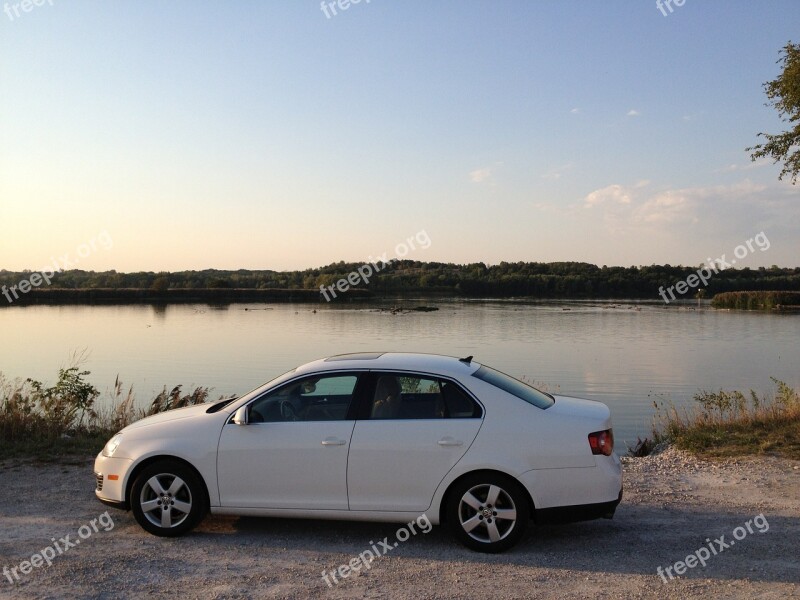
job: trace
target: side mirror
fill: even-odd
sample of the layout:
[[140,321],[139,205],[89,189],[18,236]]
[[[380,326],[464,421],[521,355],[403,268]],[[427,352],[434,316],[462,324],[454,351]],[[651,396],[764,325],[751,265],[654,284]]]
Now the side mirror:
[[248,413],[247,406],[241,406],[235,413],[233,419],[233,423],[237,425],[248,425]]

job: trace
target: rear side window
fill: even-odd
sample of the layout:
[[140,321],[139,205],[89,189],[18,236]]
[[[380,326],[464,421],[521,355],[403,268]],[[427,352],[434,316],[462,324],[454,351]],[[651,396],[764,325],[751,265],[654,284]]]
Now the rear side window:
[[482,365],[472,376],[484,381],[541,409],[546,409],[554,404],[554,400],[551,396],[532,387],[504,373]]
[[454,383],[429,376],[385,372],[377,373],[369,416],[371,420],[443,419],[462,418],[481,418],[482,408]]

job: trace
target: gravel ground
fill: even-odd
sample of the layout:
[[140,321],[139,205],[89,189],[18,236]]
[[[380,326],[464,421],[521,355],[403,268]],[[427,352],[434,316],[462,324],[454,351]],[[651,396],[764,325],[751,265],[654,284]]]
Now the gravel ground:
[[[93,499],[92,460],[72,464],[38,465],[7,461],[0,463],[0,567],[19,568],[20,563],[69,534],[69,542],[81,542],[27,573],[11,584],[5,575],[0,582],[0,598],[353,598],[722,598],[800,598],[800,562],[797,548],[800,537],[800,462],[774,458],[752,458],[710,463],[670,449],[656,456],[623,460],[625,471],[625,497],[614,519],[560,526],[535,527],[521,545],[502,555],[479,555],[456,544],[440,527],[411,537],[360,571],[328,587],[320,573],[338,568],[383,539],[396,540],[397,525],[314,521],[209,517],[191,535],[176,539],[159,539],[143,532],[129,513],[108,509]],[[722,536],[729,546],[675,579],[662,580],[655,570],[669,567],[710,543]],[[91,531],[91,519],[97,519],[98,532]],[[107,509],[113,524],[101,516]]]

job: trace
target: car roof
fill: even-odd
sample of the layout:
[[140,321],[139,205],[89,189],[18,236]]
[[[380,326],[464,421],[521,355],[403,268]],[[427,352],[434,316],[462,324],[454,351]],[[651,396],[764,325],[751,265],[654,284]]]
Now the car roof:
[[454,377],[461,377],[470,375],[482,366],[468,357],[469,361],[455,357],[435,354],[399,352],[361,352],[357,353],[336,355],[310,362],[297,368],[295,374],[300,375],[306,373],[333,370],[387,370],[414,371]]

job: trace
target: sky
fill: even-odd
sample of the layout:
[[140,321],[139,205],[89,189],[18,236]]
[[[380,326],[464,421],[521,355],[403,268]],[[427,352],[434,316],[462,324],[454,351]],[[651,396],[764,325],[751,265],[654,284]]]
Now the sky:
[[780,51],[789,41],[800,42],[800,3],[795,0],[691,0],[658,8],[655,0],[584,1],[366,0],[353,4],[306,0],[218,2],[38,0],[39,5],[4,2],[0,35],[0,268],[37,270],[53,263],[90,270],[301,269],[383,255],[442,262],[584,261],[599,265],[698,264],[733,252],[759,234],[770,241],[743,254],[737,266],[800,266],[800,185],[778,180],[780,166],[768,161],[751,162],[746,148],[758,142],[758,132],[778,133],[787,129],[764,96],[763,83],[778,76]]

